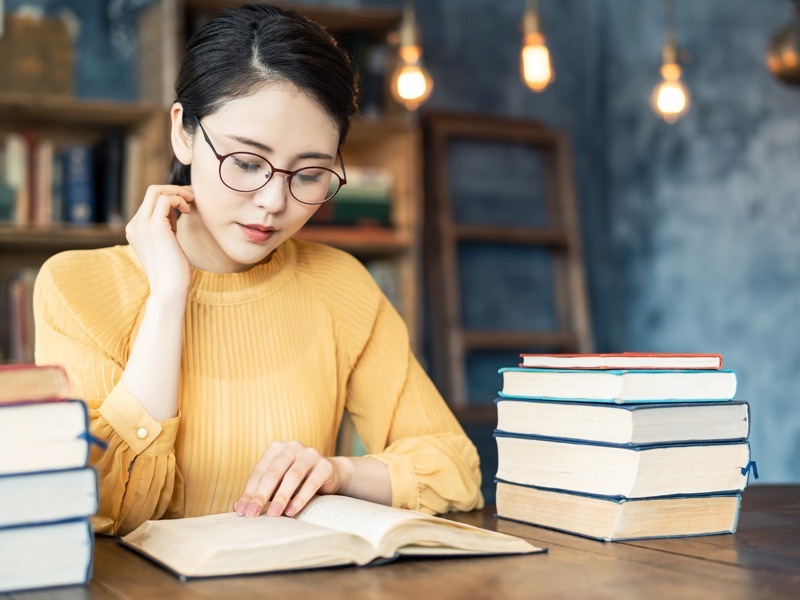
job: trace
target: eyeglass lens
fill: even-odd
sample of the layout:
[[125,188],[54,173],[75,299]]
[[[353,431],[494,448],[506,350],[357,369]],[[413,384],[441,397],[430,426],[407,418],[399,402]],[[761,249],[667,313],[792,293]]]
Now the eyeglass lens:
[[[245,192],[254,191],[264,186],[272,175],[272,166],[262,157],[249,153],[235,153],[226,157],[220,166],[220,177],[227,186],[235,190]],[[339,177],[331,170],[321,167],[307,167],[296,171],[289,179],[289,191],[300,202],[311,204],[318,204],[324,202],[336,194],[340,186]]]

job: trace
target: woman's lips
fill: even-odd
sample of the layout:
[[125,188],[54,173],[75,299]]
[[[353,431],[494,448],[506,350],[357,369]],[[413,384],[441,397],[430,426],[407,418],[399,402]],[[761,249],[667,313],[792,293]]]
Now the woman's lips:
[[276,229],[271,227],[267,227],[257,224],[238,224],[240,229],[248,240],[258,243],[262,243],[267,241],[276,233]]

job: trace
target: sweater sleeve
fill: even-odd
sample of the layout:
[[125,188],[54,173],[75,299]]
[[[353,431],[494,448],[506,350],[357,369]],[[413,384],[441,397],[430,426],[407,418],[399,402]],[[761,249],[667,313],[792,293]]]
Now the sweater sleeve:
[[40,270],[34,289],[35,359],[38,364],[62,364],[69,375],[71,396],[83,400],[89,409],[91,434],[106,444],[105,450],[95,444],[89,461],[98,473],[100,503],[93,524],[97,533],[124,534],[148,519],[180,515],[183,508],[183,483],[175,461],[174,447],[180,416],[159,423],[153,419],[120,380],[127,356],[130,336],[138,313],[115,305],[115,298],[124,297],[110,282],[115,280],[110,271],[120,266],[85,259],[93,256],[69,252],[51,258]]
[[374,322],[366,343],[351,373],[348,385],[348,409],[369,455],[385,463],[389,470],[392,487],[392,502],[394,506],[431,513],[442,513],[452,510],[466,511],[482,507],[483,499],[480,490],[481,478],[477,451],[412,353],[405,324],[386,298],[380,294]]

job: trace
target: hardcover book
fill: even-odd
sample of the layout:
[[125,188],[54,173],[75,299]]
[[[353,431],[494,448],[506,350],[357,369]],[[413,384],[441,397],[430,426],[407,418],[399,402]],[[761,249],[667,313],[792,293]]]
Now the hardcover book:
[[597,496],[591,496],[519,485],[498,480],[496,502],[498,517],[563,531],[606,541],[625,540],[665,537],[678,537],[734,533],[737,526],[740,507],[740,494],[727,494],[631,499],[619,499]]
[[0,592],[7,592],[85,584],[91,577],[94,538],[92,528],[87,518],[25,527],[0,528]]
[[657,496],[738,492],[746,487],[750,464],[749,444],[745,441],[735,442],[711,442],[641,446],[622,446],[510,434],[497,431],[495,435],[498,448],[498,463],[497,478],[508,482],[545,488],[622,498],[641,498]]
[[501,397],[535,398],[619,403],[634,402],[716,401],[733,399],[737,385],[736,373],[730,370],[687,370],[681,371],[659,370],[560,370],[514,367],[499,369],[503,379],[503,387],[500,393]]
[[86,405],[77,399],[55,402],[34,402],[0,405],[0,475],[82,467],[86,465],[89,453],[88,415]]
[[88,467],[65,470],[14,474],[0,476],[0,528],[5,527],[53,522],[95,515],[98,503],[98,484],[95,469]]
[[654,370],[659,369],[681,370],[696,369],[720,369],[722,365],[722,357],[718,354],[707,354],[622,352],[624,353],[590,354],[520,354],[522,361],[519,367],[565,369],[619,369],[623,370],[636,369]]
[[0,365],[0,404],[47,400],[59,400],[66,399],[69,391],[69,383],[66,372],[61,366],[53,365],[11,364],[9,365]]
[[699,441],[742,440],[747,438],[750,424],[748,403],[740,401],[627,404],[568,402],[527,399],[499,398],[495,400],[498,416],[497,429],[504,432],[547,437],[600,442],[624,445],[643,445]]
[[316,497],[294,518],[261,516],[250,519],[230,513],[183,519],[148,521],[119,540],[122,544],[147,556],[182,578],[245,574],[384,562],[400,556],[456,556],[535,553],[544,551],[519,538],[411,511],[389,507],[350,497],[329,495]]

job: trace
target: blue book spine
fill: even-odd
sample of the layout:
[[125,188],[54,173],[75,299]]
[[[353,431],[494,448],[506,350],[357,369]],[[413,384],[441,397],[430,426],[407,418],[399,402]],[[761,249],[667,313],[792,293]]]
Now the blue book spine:
[[65,223],[84,224],[92,223],[95,218],[95,199],[94,180],[91,148],[87,145],[77,144],[68,146],[63,150],[64,164],[64,195]]

